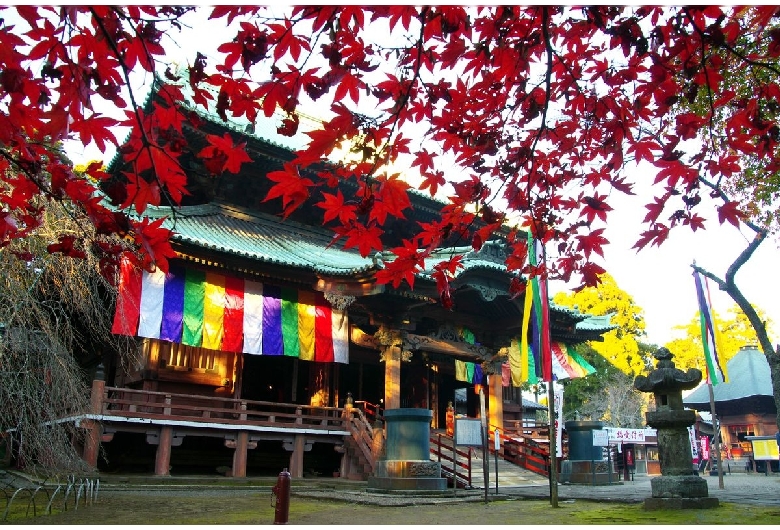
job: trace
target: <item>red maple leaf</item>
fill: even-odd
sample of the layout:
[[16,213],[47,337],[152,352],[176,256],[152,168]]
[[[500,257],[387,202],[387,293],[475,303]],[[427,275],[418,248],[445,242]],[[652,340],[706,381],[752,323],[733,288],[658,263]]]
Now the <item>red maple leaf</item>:
[[357,220],[356,213],[357,206],[354,204],[345,204],[344,198],[341,191],[339,189],[335,195],[323,191],[324,200],[314,204],[324,210],[324,217],[323,224],[338,218],[342,225],[347,226],[352,222]]
[[128,180],[127,187],[126,199],[120,206],[121,209],[128,208],[132,203],[137,213],[142,214],[148,205],[160,205],[160,189],[157,180],[150,182],[134,173],[130,172],[123,172]]
[[109,141],[116,146],[118,143],[116,138],[110,128],[118,124],[118,120],[96,114],[88,118],[76,121],[70,124],[70,132],[78,134],[80,141],[86,146],[93,141],[101,152],[105,151],[106,141]]
[[263,202],[269,201],[275,198],[282,198],[283,216],[286,217],[301,205],[305,200],[309,198],[309,188],[314,187],[314,182],[310,179],[300,176],[297,166],[288,163],[284,165],[284,170],[271,172],[266,175],[268,179],[277,183],[272,186]]
[[641,233],[639,238],[632,248],[636,248],[639,251],[649,244],[659,246],[666,240],[669,234],[669,228],[662,224],[655,224],[652,228]]
[[366,226],[361,223],[356,223],[349,227],[338,227],[333,230],[336,232],[336,239],[342,237],[346,238],[344,245],[345,249],[353,248],[357,247],[362,257],[367,257],[372,250],[382,250],[383,246],[380,237],[383,233],[382,229],[374,225]]
[[376,277],[378,284],[383,284],[392,283],[393,288],[398,288],[402,281],[406,281],[410,288],[414,287],[415,278],[417,273],[421,271],[424,264],[424,258],[426,254],[420,251],[415,244],[409,241],[404,241],[403,246],[390,249],[397,257],[391,261],[384,262],[384,268],[377,271]]
[[738,201],[728,201],[717,208],[719,221],[721,224],[728,222],[738,228],[739,228],[740,222],[746,215],[740,210]]
[[160,218],[153,221],[146,218],[139,221],[131,221],[134,238],[135,242],[142,251],[141,264],[145,270],[152,270],[158,266],[163,272],[167,273],[169,269],[168,258],[176,258],[176,253],[173,249],[170,243],[171,230],[161,227],[166,218]]
[[76,246],[79,240],[74,235],[60,235],[58,238],[58,243],[49,244],[47,247],[47,251],[51,254],[61,253],[67,256],[80,259],[86,259],[86,253],[80,248]]
[[581,216],[585,216],[589,224],[597,217],[602,221],[606,221],[607,212],[613,209],[603,200],[608,196],[604,195],[595,194],[590,197],[585,197],[581,200],[585,205],[581,211]]
[[221,137],[214,135],[207,135],[206,138],[211,145],[205,147],[196,155],[204,159],[204,162],[212,164],[208,168],[215,174],[219,174],[226,170],[236,174],[240,172],[242,163],[253,161],[245,151],[246,143],[234,144],[232,137],[227,132]]
[[380,184],[375,192],[373,206],[371,210],[369,219],[375,219],[381,226],[385,223],[388,214],[401,219],[405,218],[403,212],[404,209],[411,207],[411,203],[406,190],[409,188],[409,184],[402,180],[397,173],[389,177],[382,176],[377,179]]
[[600,276],[607,272],[602,267],[592,262],[588,262],[581,267],[580,272],[583,278],[583,283],[579,286],[575,288],[575,291],[580,290],[585,287],[592,286],[597,286],[600,282]]
[[651,162],[655,161],[656,156],[653,151],[660,151],[660,146],[654,141],[638,141],[630,144],[627,150],[628,153],[634,153],[636,162],[639,163],[642,159]]
[[593,251],[604,258],[603,250],[602,247],[610,242],[602,235],[605,229],[601,228],[590,232],[589,234],[581,235],[577,235],[576,237],[578,244],[577,248],[583,252],[588,259]]
[[447,182],[442,171],[434,171],[432,172],[423,173],[423,180],[419,187],[420,190],[428,189],[431,196],[435,196],[440,186],[444,186]]

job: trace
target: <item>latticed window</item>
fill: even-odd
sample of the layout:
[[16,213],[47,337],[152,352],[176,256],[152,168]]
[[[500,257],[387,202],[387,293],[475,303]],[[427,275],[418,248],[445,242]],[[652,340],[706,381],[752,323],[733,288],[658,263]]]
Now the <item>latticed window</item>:
[[215,363],[217,352],[214,350],[196,347],[175,343],[166,343],[165,347],[161,347],[161,353],[166,365],[170,367],[192,369],[211,370],[215,369]]

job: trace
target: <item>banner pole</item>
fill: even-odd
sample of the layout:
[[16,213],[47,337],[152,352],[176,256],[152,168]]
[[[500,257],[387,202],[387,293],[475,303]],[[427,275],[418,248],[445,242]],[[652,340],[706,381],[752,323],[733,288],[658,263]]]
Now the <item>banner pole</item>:
[[557,508],[558,504],[557,471],[557,440],[555,406],[555,398],[554,394],[553,381],[548,381],[548,414],[550,419],[549,423],[550,463],[549,479],[550,487],[550,498],[552,507]]
[[708,382],[709,395],[712,419],[713,423],[713,451],[715,454],[715,461],[718,469],[719,489],[724,489],[723,471],[720,447],[720,427],[715,410],[715,404],[713,386],[711,382]]

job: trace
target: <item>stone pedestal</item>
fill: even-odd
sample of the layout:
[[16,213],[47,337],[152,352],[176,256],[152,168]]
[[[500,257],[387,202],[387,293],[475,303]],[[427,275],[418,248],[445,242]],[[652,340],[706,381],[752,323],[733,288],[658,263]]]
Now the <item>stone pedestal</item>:
[[709,508],[719,506],[719,499],[708,496],[708,486],[706,480],[697,476],[662,476],[651,479],[651,485],[652,497],[645,499],[645,509],[682,509]]
[[367,486],[370,491],[405,490],[422,491],[426,490],[441,491],[446,490],[447,484],[446,479],[442,477],[440,464],[430,460],[430,423],[432,419],[432,411],[425,409],[391,409],[384,412],[387,434],[384,459],[377,460],[373,475],[369,477]]

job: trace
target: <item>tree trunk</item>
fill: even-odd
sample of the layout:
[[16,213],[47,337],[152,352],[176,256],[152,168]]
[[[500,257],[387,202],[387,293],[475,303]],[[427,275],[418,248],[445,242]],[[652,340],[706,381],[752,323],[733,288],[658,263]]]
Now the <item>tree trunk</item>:
[[761,351],[765,354],[769,365],[774,399],[778,413],[776,417],[776,424],[780,430],[780,344],[776,347],[772,344],[767,333],[766,326],[750,303],[735,284],[735,275],[741,266],[746,263],[767,235],[766,230],[757,229],[754,225],[750,227],[757,231],[755,237],[737,258],[728,269],[724,280],[693,264],[692,268],[718,284],[719,288],[730,296],[737,304],[746,316],[756,333]]

